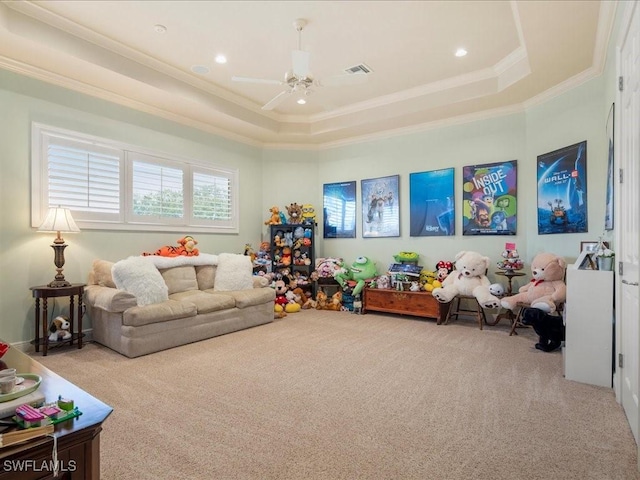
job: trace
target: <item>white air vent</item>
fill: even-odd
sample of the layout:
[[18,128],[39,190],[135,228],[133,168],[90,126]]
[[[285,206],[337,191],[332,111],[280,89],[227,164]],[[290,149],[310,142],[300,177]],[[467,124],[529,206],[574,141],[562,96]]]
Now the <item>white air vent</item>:
[[372,69],[368,66],[365,64],[359,64],[345,69],[345,73],[346,72],[350,74],[368,74],[372,73]]

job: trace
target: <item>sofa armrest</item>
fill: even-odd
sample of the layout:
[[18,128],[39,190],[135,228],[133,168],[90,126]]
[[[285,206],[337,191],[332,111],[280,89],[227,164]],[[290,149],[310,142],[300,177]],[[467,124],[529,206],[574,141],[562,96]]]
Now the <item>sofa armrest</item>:
[[137,300],[135,296],[123,290],[119,290],[114,288],[97,285],[88,285],[84,291],[84,302],[91,307],[98,308],[110,312],[118,313],[123,312],[129,308],[137,306]]
[[254,275],[253,278],[253,288],[261,288],[268,287],[270,283],[270,281],[266,278],[262,276]]

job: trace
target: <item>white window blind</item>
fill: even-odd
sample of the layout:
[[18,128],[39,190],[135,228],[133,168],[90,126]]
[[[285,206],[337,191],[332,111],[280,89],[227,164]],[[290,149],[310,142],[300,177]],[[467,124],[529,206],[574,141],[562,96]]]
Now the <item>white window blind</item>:
[[108,213],[117,214],[120,209],[120,153],[116,150],[112,150],[61,138],[49,137],[47,147],[48,169],[48,202],[49,206],[61,205],[78,211]]
[[238,213],[238,170],[210,166],[206,161],[190,161],[101,138],[81,134],[34,123],[32,131],[32,227],[38,227],[51,205],[70,208],[79,228],[172,231],[184,231],[187,227],[190,232],[206,231],[230,233],[237,233],[239,224]]
[[133,190],[133,217],[142,216],[153,217],[157,219],[184,218],[184,188],[183,171],[178,168],[174,168],[161,165],[138,161],[133,161]]

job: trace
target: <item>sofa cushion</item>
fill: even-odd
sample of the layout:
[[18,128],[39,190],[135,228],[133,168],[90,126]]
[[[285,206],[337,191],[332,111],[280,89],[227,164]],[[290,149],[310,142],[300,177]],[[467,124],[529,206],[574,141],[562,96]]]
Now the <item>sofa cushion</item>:
[[210,312],[228,309],[235,307],[235,300],[231,295],[224,293],[218,293],[214,292],[206,293],[198,290],[194,291],[179,292],[170,295],[170,298],[174,300],[191,302],[196,306],[198,314],[210,313]]
[[[275,301],[275,290],[272,288],[254,288],[247,290],[233,291],[225,292],[226,295],[232,296],[235,300],[235,306],[240,309]],[[214,290],[210,290],[206,292],[214,292]]]
[[215,291],[235,291],[253,288],[252,271],[253,270],[251,260],[249,256],[240,254],[223,253],[218,255],[218,264],[214,284]]
[[200,266],[196,266],[196,276],[199,290],[205,290],[209,289],[214,288],[215,277],[216,273],[216,265],[204,265]]
[[160,272],[167,286],[169,294],[193,290],[198,290],[198,283],[196,277],[196,271],[194,266],[190,265],[181,266],[165,269],[161,269]]
[[197,314],[197,309],[194,303],[187,301],[177,301],[172,299],[163,302],[142,307],[133,307],[123,312],[123,325],[130,326],[139,326],[194,316]]
[[132,256],[128,258],[115,263],[112,268],[112,274],[113,280],[117,288],[135,295],[138,306],[144,306],[168,300],[168,293],[167,286],[157,268],[146,257],[140,256]]

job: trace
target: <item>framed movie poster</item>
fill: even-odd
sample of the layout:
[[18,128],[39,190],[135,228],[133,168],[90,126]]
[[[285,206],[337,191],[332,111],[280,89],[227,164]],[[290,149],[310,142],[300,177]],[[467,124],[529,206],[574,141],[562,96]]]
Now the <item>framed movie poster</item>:
[[537,186],[538,234],[580,233],[588,231],[587,204],[587,142],[584,141],[537,157]]
[[356,181],[332,183],[323,185],[323,214],[324,238],[356,238]]
[[400,235],[399,215],[399,175],[361,180],[362,209],[363,227],[363,238],[390,237],[395,237]]
[[614,226],[614,154],[614,124],[615,104],[612,103],[606,125],[606,131],[608,142],[608,157],[607,180],[606,193],[605,216],[605,230],[613,230]]
[[410,236],[451,236],[455,234],[454,182],[454,168],[416,173],[410,173]]
[[469,166],[463,167],[463,235],[515,235],[517,228],[517,160],[504,162]]

